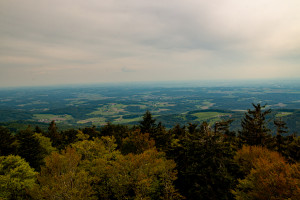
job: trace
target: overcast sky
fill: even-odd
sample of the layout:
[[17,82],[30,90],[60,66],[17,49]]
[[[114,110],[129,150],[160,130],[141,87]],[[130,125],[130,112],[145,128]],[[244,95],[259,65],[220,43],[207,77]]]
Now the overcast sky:
[[300,78],[300,0],[254,0],[250,1],[232,0],[0,0],[0,87],[13,86],[108,82],[149,81],[194,80],[244,79],[279,78]]

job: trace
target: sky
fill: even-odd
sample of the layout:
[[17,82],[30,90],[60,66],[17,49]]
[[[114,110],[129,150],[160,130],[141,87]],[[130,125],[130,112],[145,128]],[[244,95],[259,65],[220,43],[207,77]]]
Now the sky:
[[0,0],[0,87],[19,86],[40,86],[44,85],[100,83],[111,82],[170,81],[203,80],[281,79],[295,79],[300,78],[300,0],[255,0],[251,1],[229,0],[99,0]]

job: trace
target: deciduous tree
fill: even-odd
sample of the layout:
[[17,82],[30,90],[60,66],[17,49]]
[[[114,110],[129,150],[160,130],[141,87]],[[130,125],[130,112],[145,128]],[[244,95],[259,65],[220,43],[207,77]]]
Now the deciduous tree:
[[250,146],[245,146],[240,150],[239,150],[235,158],[242,168],[245,175],[244,179],[239,180],[239,183],[233,193],[238,200],[254,199],[267,200],[272,199],[276,200],[287,199],[295,200],[300,199],[300,167],[299,163],[291,165],[287,163],[285,159],[277,152],[274,152],[262,147]]
[[36,172],[29,165],[24,159],[19,156],[10,155],[8,156],[1,156],[0,159],[0,199],[14,200],[29,199],[30,195],[26,192],[36,186]]
[[39,187],[34,188],[31,192],[32,196],[36,199],[64,199],[75,200],[96,199],[93,195],[94,193],[91,186],[91,181],[89,177],[87,172],[80,168],[78,166],[81,159],[81,155],[77,153],[75,149],[71,148],[68,148],[60,154],[57,152],[53,152],[50,156],[46,157],[45,162],[45,166],[41,168],[41,172],[38,176]]

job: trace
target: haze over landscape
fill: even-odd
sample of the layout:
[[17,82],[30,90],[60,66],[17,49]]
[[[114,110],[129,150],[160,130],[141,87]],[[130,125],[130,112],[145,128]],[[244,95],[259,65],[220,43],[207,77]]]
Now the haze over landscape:
[[36,200],[65,199],[88,200],[104,199],[111,200],[158,200],[214,200],[218,199],[235,200],[259,199],[264,200],[300,199],[300,21],[300,0],[270,0],[250,1],[228,0],[52,0],[0,0],[0,199],[12,200],[21,199]]
[[173,0],[156,1],[138,0],[128,0],[124,1],[110,0],[103,1],[91,0],[77,0],[73,1],[47,0],[42,1],[28,0],[5,0],[0,2],[0,87],[36,86],[60,84],[147,81],[222,80],[265,79],[297,79],[300,75],[300,25],[300,1],[296,0],[283,1],[279,0],[244,1],[234,0],[219,1]]

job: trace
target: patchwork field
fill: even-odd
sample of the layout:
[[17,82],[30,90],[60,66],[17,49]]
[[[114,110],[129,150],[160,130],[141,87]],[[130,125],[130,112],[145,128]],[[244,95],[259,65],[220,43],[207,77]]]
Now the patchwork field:
[[[4,89],[0,90],[0,122],[19,122],[26,121],[46,124],[54,120],[61,125],[65,124],[70,125],[84,126],[91,125],[101,126],[109,122],[117,124],[136,124],[141,120],[144,113],[148,110],[154,115],[157,120],[163,122],[167,127],[171,127],[176,124],[199,123],[206,121],[212,124],[217,121],[225,119],[234,119],[237,126],[247,109],[252,108],[252,103],[261,103],[271,109],[274,116],[282,118],[288,122],[292,131],[297,131],[300,127],[299,123],[300,119],[299,113],[300,105],[300,84],[291,84],[281,85],[273,83],[262,87],[258,85],[230,86],[225,87],[215,86],[171,87],[144,85],[146,86],[128,86],[124,85],[112,86],[95,86],[55,88],[34,88]],[[295,124],[292,120],[296,120]]]

